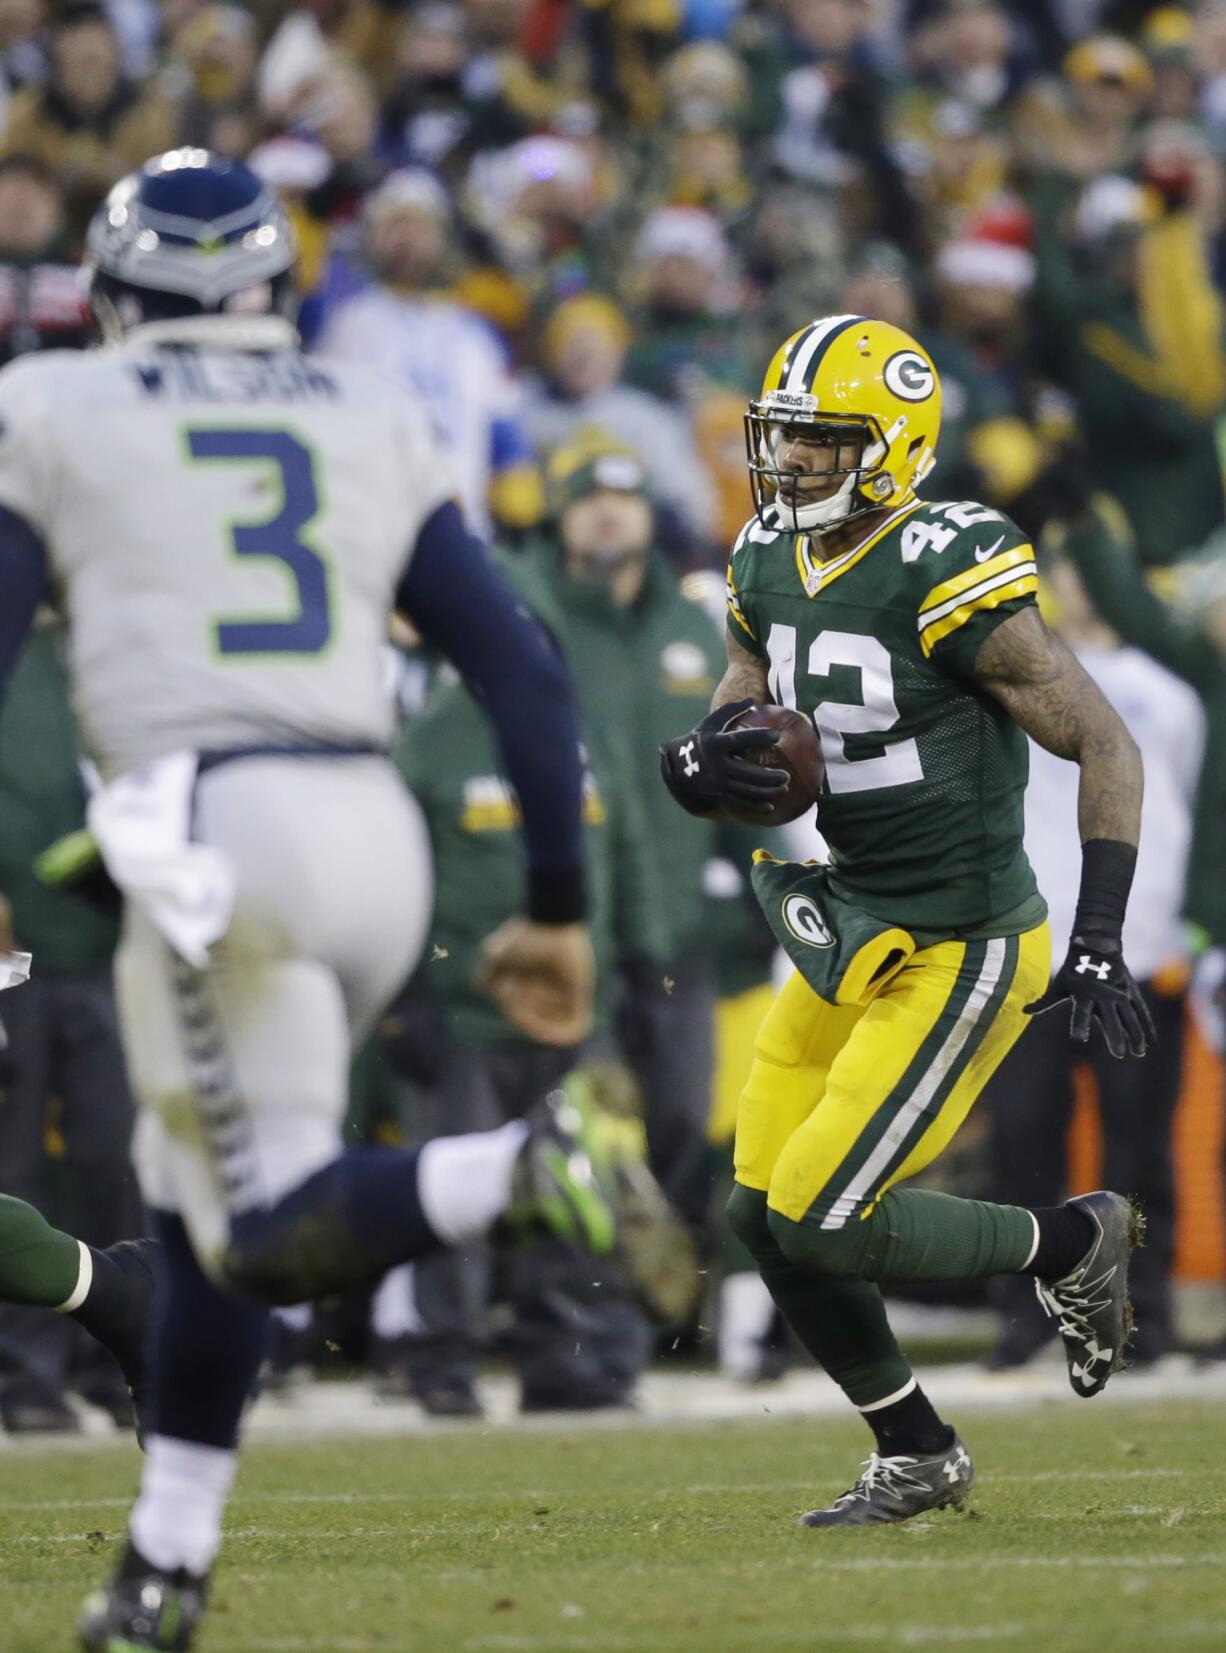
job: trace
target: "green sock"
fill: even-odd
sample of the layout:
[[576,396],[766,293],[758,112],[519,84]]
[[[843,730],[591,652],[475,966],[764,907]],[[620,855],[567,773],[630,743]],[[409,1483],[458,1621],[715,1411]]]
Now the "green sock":
[[52,1227],[35,1208],[15,1198],[0,1195],[0,1301],[59,1309],[68,1303],[77,1289],[81,1271],[82,1253],[79,1240]]
[[759,1271],[786,1321],[804,1346],[857,1407],[871,1405],[905,1387],[913,1373],[892,1333],[879,1287],[868,1281],[815,1273],[811,1267],[790,1260],[781,1249],[768,1221],[766,1195],[737,1185],[729,1202],[728,1214],[733,1227],[754,1258]]
[[956,1197],[924,1189],[898,1188],[887,1191],[868,1218],[849,1220],[842,1228],[825,1230],[816,1211],[797,1224],[773,1211],[769,1214],[770,1227],[784,1254],[794,1262],[844,1277],[884,1283],[969,1279],[1024,1270],[1035,1246],[1036,1224],[1027,1209]]

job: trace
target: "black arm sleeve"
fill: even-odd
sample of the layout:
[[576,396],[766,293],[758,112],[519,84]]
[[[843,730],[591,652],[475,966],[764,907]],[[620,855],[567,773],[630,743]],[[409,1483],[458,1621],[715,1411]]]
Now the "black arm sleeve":
[[48,563],[45,546],[38,535],[21,516],[0,504],[0,693],[3,688],[28,633],[36,610],[49,591]]
[[562,923],[579,920],[585,912],[581,818],[582,784],[579,725],[570,673],[550,635],[523,608],[479,541],[467,529],[455,503],[441,505],[424,524],[396,594],[396,607],[461,673],[493,724],[507,772],[522,809],[529,868],[528,916],[539,922]]

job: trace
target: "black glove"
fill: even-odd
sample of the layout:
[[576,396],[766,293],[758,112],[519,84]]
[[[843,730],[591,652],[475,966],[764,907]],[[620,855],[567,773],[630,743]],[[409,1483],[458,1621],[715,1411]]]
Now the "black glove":
[[669,740],[659,747],[663,781],[679,804],[694,816],[708,814],[726,800],[760,807],[764,818],[768,818],[771,795],[788,785],[788,773],[782,769],[766,768],[740,754],[778,744],[778,731],[753,728],[729,731],[726,726],[754,704],[750,699],[718,706],[689,733]]
[[1124,961],[1120,940],[1112,935],[1073,935],[1067,956],[1041,998],[1025,1006],[1026,1014],[1039,1014],[1069,999],[1072,1003],[1069,1034],[1076,1042],[1087,1043],[1093,1023],[1097,1021],[1112,1057],[1141,1056],[1158,1040],[1151,1012]]

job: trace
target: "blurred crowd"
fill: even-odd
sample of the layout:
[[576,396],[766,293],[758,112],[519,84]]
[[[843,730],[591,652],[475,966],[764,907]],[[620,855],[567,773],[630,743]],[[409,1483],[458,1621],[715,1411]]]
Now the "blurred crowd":
[[[244,158],[284,200],[301,243],[302,337],[320,357],[368,362],[408,382],[429,406],[452,459],[463,505],[572,658],[589,737],[588,825],[602,1006],[593,1045],[561,1057],[519,1040],[473,986],[477,944],[521,899],[515,808],[482,718],[462,688],[401,645],[388,671],[406,713],[397,759],[427,812],[439,874],[432,954],[355,1068],[353,1130],[368,1135],[485,1127],[558,1082],[599,1090],[623,1125],[608,1154],[627,1168],[643,1144],[719,1292],[721,1359],[734,1376],[768,1376],[783,1359],[762,1293],[713,1222],[739,1079],[772,982],[772,946],[747,893],[748,836],[681,815],[654,779],[655,744],[700,718],[722,669],[722,567],[749,509],[741,415],[778,343],[815,315],[846,311],[882,317],[917,334],[941,370],[945,427],[928,497],[976,497],[1015,514],[1045,555],[1045,608],[1124,714],[1147,755],[1150,818],[1134,904],[1147,929],[1128,943],[1167,1035],[1143,1077],[1098,1065],[1106,1168],[1151,1208],[1151,1246],[1141,1272],[1150,1361],[1170,1350],[1174,1200],[1169,1128],[1179,1090],[1184,1000],[1198,958],[1201,1022],[1220,1045],[1226,909],[1220,825],[1226,810],[1226,0],[1156,6],[1127,0],[278,0],[0,0],[0,357],[90,342],[90,320],[75,267],[86,222],[108,187],[154,151],[191,144]],[[52,620],[32,642],[0,717],[0,885],[37,975],[14,1001],[0,1079],[0,1184],[30,1199],[67,1198],[82,1236],[104,1243],[122,1229],[125,1096],[105,978],[118,916],[79,836],[83,803]],[[478,1410],[477,1362],[499,1325],[528,1409],[629,1402],[652,1337],[617,1282],[541,1250],[510,1259],[475,1253],[389,1277],[370,1310],[384,1386],[443,1413]],[[995,1088],[978,1186],[1033,1205],[1061,1197],[1076,1057],[1051,1017]],[[10,1428],[68,1426],[69,1333],[0,1313],[0,1415]],[[1038,758],[1028,836],[1057,930],[1076,892],[1076,840],[1068,775]],[[997,1365],[1027,1360],[1047,1334],[1023,1302],[1003,1299]],[[282,1371],[319,1340],[307,1308],[283,1320]],[[676,1311],[664,1342],[696,1336],[700,1313]]]

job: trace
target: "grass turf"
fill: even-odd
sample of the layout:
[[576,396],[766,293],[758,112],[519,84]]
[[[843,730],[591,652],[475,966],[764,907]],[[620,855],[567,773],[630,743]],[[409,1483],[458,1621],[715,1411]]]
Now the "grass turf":
[[[944,1512],[897,1528],[820,1534],[793,1529],[793,1515],[845,1487],[868,1438],[855,1420],[517,1433],[460,1432],[417,1438],[257,1444],[249,1448],[227,1524],[227,1541],[200,1653],[722,1653],[969,1647],[1157,1653],[1226,1647],[1226,1465],[1219,1407],[1195,1404],[1100,1409],[1071,1402],[1044,1410],[961,1420],[980,1475],[970,1516]],[[0,1456],[0,1648],[5,1653],[69,1653],[77,1601],[114,1561],[137,1468],[136,1453],[111,1448],[45,1452],[23,1448]]]

